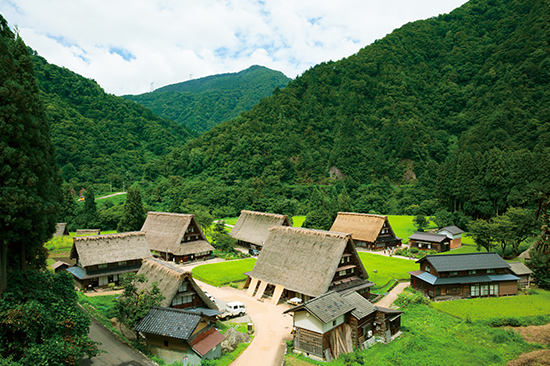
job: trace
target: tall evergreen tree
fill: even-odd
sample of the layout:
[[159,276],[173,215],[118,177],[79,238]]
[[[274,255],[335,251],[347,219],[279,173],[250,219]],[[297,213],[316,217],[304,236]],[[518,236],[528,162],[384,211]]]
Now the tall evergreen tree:
[[138,186],[129,188],[124,206],[124,212],[123,216],[118,225],[117,230],[118,232],[139,231],[143,225],[146,217],[145,212],[142,201],[140,190]]
[[94,188],[90,186],[86,191],[85,201],[84,208],[84,220],[83,224],[88,228],[95,228],[99,222],[99,218],[97,210],[97,206],[95,200]]
[[60,178],[54,159],[54,149],[49,136],[49,126],[34,75],[32,61],[27,48],[20,36],[11,32],[5,19],[0,15],[0,225],[2,232],[0,239],[0,294],[6,289],[9,272],[27,268],[45,266],[46,253],[43,244],[54,232],[61,199]]
[[59,216],[59,221],[62,222],[67,223],[69,230],[74,230],[74,223],[76,212],[77,207],[75,201],[72,187],[68,184],[64,184],[62,190],[62,201],[61,208]]

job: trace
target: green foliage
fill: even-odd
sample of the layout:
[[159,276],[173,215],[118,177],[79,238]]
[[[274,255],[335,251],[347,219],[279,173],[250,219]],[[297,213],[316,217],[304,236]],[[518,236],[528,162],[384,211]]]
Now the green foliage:
[[423,232],[425,228],[428,224],[428,220],[424,215],[420,214],[418,215],[417,215],[413,218],[413,222],[417,228],[419,230],[417,231]]
[[124,212],[122,218],[119,223],[117,229],[118,232],[140,231],[146,218],[146,215],[141,197],[141,193],[139,187],[136,185],[128,190],[124,207]]
[[252,270],[256,262],[256,258],[247,258],[249,259],[236,260],[224,262],[206,264],[194,267],[192,270],[194,278],[214,286],[220,286],[235,282],[244,281],[247,277],[243,274]]
[[457,300],[444,302],[436,302],[432,304],[434,308],[464,319],[468,316],[472,321],[494,318],[498,315],[499,318],[535,317],[539,315],[550,316],[550,292],[544,291],[540,291],[540,293],[535,295],[515,296],[495,298],[484,298]]
[[79,228],[87,228],[91,229],[94,228],[98,228],[99,222],[99,218],[97,209],[97,205],[95,201],[95,195],[94,190],[92,186],[87,188],[86,193],[83,211],[81,215],[79,216],[78,221],[81,227]]
[[410,287],[406,287],[402,293],[400,293],[394,303],[396,305],[400,308],[406,308],[413,305],[423,304],[427,305],[431,302],[423,294],[417,291]]
[[0,93],[0,225],[2,232],[0,239],[0,295],[7,286],[8,271],[32,267],[38,268],[45,265],[45,253],[42,246],[53,234],[61,201],[61,181],[54,158],[54,148],[49,136],[50,128],[43,103],[40,97],[31,57],[21,37],[12,33],[5,19],[0,14]]
[[542,253],[536,249],[531,249],[529,253],[530,255],[530,260],[526,262],[527,266],[533,271],[533,281],[540,287],[547,290],[550,290],[550,254]]
[[123,98],[135,101],[150,109],[159,116],[175,121],[191,130],[202,132],[206,131],[222,122],[236,118],[241,112],[248,111],[263,98],[272,95],[274,89],[283,88],[291,80],[282,73],[259,66],[252,66],[246,70],[236,73],[216,75],[162,87],[152,92],[139,95],[127,95]]
[[66,272],[55,275],[49,272],[27,271],[12,275],[9,288],[5,291],[0,299],[0,359],[10,359],[23,365],[78,365],[79,361],[86,355],[93,358],[98,352],[97,345],[88,338],[88,333],[90,318],[77,307],[77,295],[75,291],[72,277]]
[[164,297],[158,288],[157,284],[153,283],[150,289],[146,288],[138,291],[137,286],[138,283],[144,283],[148,281],[146,277],[142,274],[138,275],[134,273],[130,273],[125,275],[121,282],[124,288],[124,292],[117,300],[115,304],[115,308],[117,315],[117,319],[122,323],[133,329],[137,324],[147,313],[152,306],[159,306]]

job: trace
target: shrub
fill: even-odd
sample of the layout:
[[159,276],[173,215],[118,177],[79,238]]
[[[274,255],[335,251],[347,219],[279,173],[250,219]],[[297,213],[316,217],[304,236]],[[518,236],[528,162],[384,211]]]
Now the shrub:
[[400,293],[394,303],[398,306],[402,308],[406,308],[410,305],[420,304],[424,304],[428,305],[430,302],[423,294],[409,287],[407,287],[401,294]]
[[419,249],[416,247],[411,247],[410,250],[411,253],[415,254],[419,252]]

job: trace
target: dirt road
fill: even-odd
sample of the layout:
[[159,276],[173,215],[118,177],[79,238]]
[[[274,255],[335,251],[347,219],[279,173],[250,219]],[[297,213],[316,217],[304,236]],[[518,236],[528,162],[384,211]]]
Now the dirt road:
[[377,306],[389,308],[391,304],[395,301],[398,295],[402,292],[405,287],[410,286],[410,282],[401,282],[391,290],[389,294],[376,303],[374,304]]
[[291,333],[292,327],[292,317],[289,315],[282,315],[283,311],[291,307],[283,304],[273,305],[267,300],[260,302],[253,298],[246,295],[245,291],[227,287],[217,288],[199,281],[195,281],[201,286],[203,290],[208,292],[217,298],[227,302],[236,301],[240,301],[246,305],[248,314],[254,324],[255,330],[254,335],[255,337],[248,348],[242,353],[240,357],[230,365],[235,366],[264,365],[266,366],[273,365],[278,366],[282,364],[286,345],[285,341],[292,339]]

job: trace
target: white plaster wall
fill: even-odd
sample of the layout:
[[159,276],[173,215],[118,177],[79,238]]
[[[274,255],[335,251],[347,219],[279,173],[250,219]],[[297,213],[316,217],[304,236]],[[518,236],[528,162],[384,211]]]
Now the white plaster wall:
[[298,327],[319,333],[323,333],[323,324],[316,318],[312,315],[305,311],[301,311],[294,313],[294,326]]

